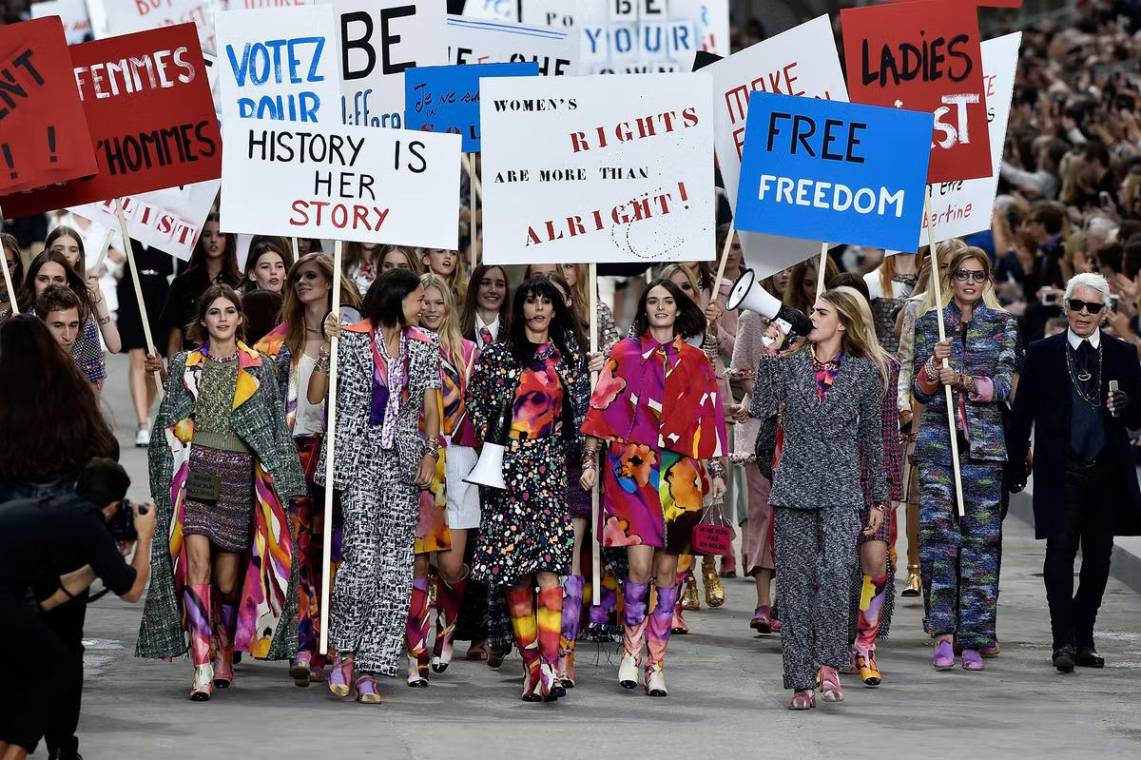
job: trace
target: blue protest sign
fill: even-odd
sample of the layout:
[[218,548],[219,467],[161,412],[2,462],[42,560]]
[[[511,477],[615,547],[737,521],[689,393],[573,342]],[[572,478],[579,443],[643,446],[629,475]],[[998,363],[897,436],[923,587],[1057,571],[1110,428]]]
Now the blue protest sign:
[[810,98],[755,92],[750,99],[735,219],[737,229],[791,237],[909,251],[917,251],[922,218],[933,121],[933,114]]
[[461,65],[410,68],[405,71],[405,129],[461,134],[464,153],[480,152],[479,103],[479,79],[486,77],[515,77],[538,76],[538,63],[529,62]]

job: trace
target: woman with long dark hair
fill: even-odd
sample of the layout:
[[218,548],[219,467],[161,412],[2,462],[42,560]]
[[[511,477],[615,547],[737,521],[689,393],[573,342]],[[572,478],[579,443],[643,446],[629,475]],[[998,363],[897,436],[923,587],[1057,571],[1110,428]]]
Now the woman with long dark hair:
[[[677,556],[691,550],[693,529],[701,520],[706,494],[714,501],[725,496],[725,473],[720,460],[728,448],[722,400],[713,366],[704,352],[686,342],[686,335],[700,335],[707,325],[701,309],[670,280],[657,279],[648,286],[639,302],[631,337],[618,342],[610,352],[592,396],[583,430],[588,436],[583,462],[582,487],[592,488],[598,480],[596,457],[600,441],[606,441],[602,479],[604,514],[601,531],[604,546],[627,546],[630,572],[623,585],[625,637],[617,681],[625,688],[633,688],[642,680],[648,696],[667,696],[663,662],[678,596]],[[656,607],[648,613],[650,577],[656,586]]]
[[282,659],[293,655],[295,602],[294,545],[285,508],[289,499],[305,494],[301,470],[278,392],[277,378],[271,360],[244,344],[241,299],[227,284],[206,288],[187,337],[200,347],[172,357],[172,369],[155,424],[162,435],[153,437],[148,453],[151,480],[160,526],[166,529],[170,540],[153,543],[152,576],[136,650],[137,656],[164,659],[184,654],[188,644],[195,673],[189,699],[208,701],[216,688],[228,688],[233,682],[233,653],[240,650],[260,659]]
[[210,286],[223,283],[231,288],[238,288],[242,281],[242,274],[237,263],[236,238],[233,234],[220,232],[219,215],[211,213],[206,219],[186,270],[172,281],[160,320],[164,334],[156,337],[156,341],[166,341],[166,357],[172,357],[182,351],[187,338],[187,330],[198,312],[199,299]]
[[251,245],[246,262],[242,287],[244,294],[257,290],[265,290],[283,294],[287,273],[293,265],[293,254],[273,238],[264,238]]
[[111,316],[112,306],[104,295],[98,277],[86,272],[86,253],[83,235],[72,227],[61,225],[51,231],[45,241],[45,251],[62,254],[84,283],[86,298],[91,307],[90,320],[97,327],[97,331],[88,326],[76,344],[75,354],[82,368],[91,376],[102,370],[105,377],[105,364],[102,343],[114,354],[121,349],[121,339],[117,326]]
[[[311,379],[328,371],[332,286],[335,278],[332,259],[321,252],[302,256],[285,277],[286,290],[281,324],[254,347],[274,360],[279,381],[278,400],[284,405],[286,420],[299,455],[306,486],[306,494],[291,501],[289,507],[295,541],[295,559],[298,569],[298,652],[291,665],[290,673],[296,685],[302,687],[324,679],[325,655],[319,651],[320,625],[319,601],[323,574],[332,570],[323,566],[324,490],[315,481],[317,459],[326,429],[326,417],[324,384],[312,399],[309,393]],[[358,321],[360,302],[355,286],[342,275],[340,279],[341,295],[341,325]],[[340,562],[342,521],[334,512],[332,563]]]
[[469,280],[461,318],[461,332],[464,338],[473,341],[480,349],[495,341],[506,339],[510,330],[511,308],[508,296],[509,280],[506,268],[500,265],[481,265],[474,269]]
[[[339,490],[344,518],[343,562],[337,574],[331,603],[330,643],[338,652],[328,684],[333,695],[347,698],[355,685],[357,702],[379,704],[378,675],[395,676],[403,647],[412,586],[414,537],[419,513],[419,489],[429,486],[436,468],[440,422],[435,401],[440,387],[439,350],[435,340],[415,327],[419,319],[424,291],[416,274],[396,268],[377,277],[361,305],[364,320],[341,331],[338,359],[337,420],[332,488]],[[323,446],[317,469],[319,483],[324,480],[324,461],[329,447]],[[421,414],[426,418],[421,433]]]
[[891,359],[877,343],[871,311],[863,295],[850,287],[828,289],[814,304],[808,346],[776,357],[763,356],[757,367],[750,414],[764,421],[778,414],[784,437],[779,466],[774,469],[770,502],[773,508],[777,589],[781,607],[781,635],[785,688],[795,691],[789,709],[804,710],[816,707],[815,690],[819,684],[825,703],[844,700],[838,670],[850,663],[847,639],[850,585],[860,527],[860,513],[866,504],[863,476],[873,503],[865,533],[876,534],[889,507],[882,451],[882,402],[891,378]]
[[589,394],[589,382],[584,355],[574,347],[583,345],[578,322],[555,286],[544,277],[526,280],[516,292],[509,339],[489,344],[482,350],[467,390],[466,403],[480,440],[506,445],[502,471],[507,490],[485,489],[480,534],[474,553],[472,576],[488,585],[492,594],[504,587],[513,630],[524,662],[523,701],[556,700],[564,690],[557,676],[563,597],[559,576],[569,573],[574,534],[566,502],[567,445],[575,440],[580,422],[576,400]]

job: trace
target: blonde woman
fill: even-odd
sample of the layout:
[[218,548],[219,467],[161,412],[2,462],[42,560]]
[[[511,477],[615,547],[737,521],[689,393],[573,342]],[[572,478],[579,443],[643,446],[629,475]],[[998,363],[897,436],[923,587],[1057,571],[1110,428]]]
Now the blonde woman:
[[[883,464],[881,403],[890,379],[890,358],[877,343],[871,311],[861,294],[848,286],[827,290],[813,307],[807,348],[775,357],[763,357],[757,367],[750,414],[762,420],[780,412],[783,435],[782,461],[775,472],[769,501],[774,510],[776,575],[782,613],[781,637],[785,688],[795,691],[789,709],[804,710],[816,707],[815,690],[818,682],[825,703],[844,700],[838,669],[849,661],[847,639],[850,573],[853,566],[865,497],[860,465],[874,504],[865,531],[872,535],[882,523],[889,505]],[[819,462],[832,463],[824,470]]]

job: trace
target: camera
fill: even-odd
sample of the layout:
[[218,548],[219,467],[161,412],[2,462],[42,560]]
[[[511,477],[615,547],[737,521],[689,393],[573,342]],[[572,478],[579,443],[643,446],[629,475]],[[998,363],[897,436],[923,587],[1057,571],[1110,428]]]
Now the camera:
[[120,508],[111,519],[107,521],[107,527],[117,542],[132,542],[137,540],[138,535],[134,525],[134,515],[137,510],[139,514],[145,514],[149,508],[145,505],[135,504],[124,498]]

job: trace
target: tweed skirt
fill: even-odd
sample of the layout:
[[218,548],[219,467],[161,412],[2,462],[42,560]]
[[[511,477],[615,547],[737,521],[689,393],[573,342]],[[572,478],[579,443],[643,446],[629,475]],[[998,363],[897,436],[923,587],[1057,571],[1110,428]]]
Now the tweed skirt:
[[205,472],[221,478],[220,498],[213,504],[201,503],[186,497],[184,516],[184,535],[205,535],[216,548],[228,552],[241,553],[250,548],[254,491],[253,463],[252,454],[223,451],[192,445],[189,462],[189,472]]

